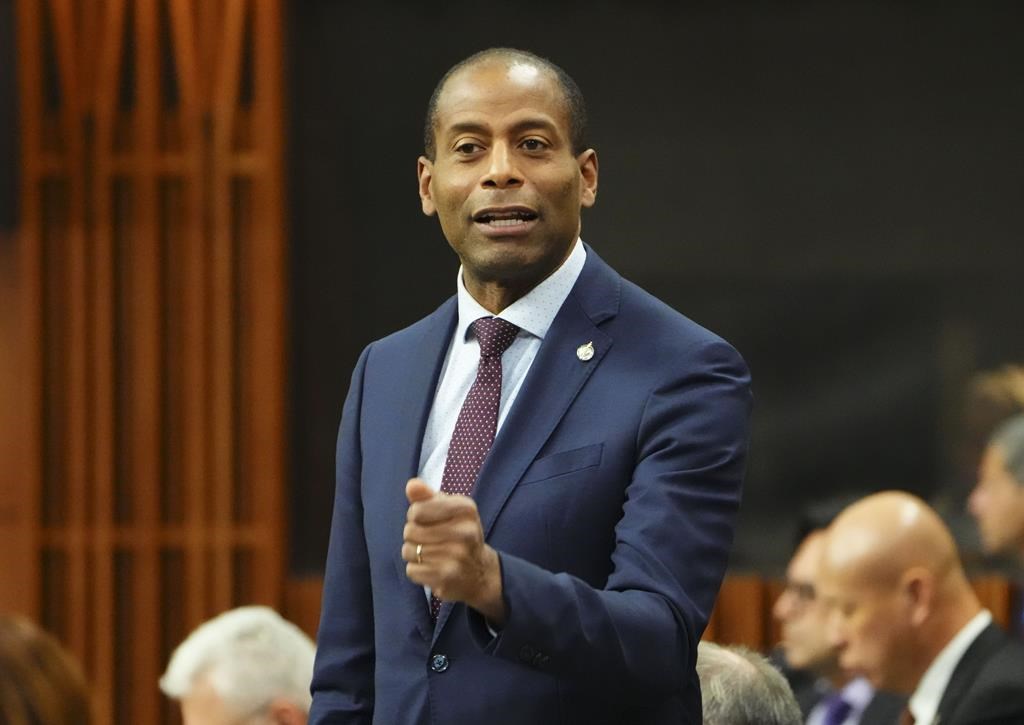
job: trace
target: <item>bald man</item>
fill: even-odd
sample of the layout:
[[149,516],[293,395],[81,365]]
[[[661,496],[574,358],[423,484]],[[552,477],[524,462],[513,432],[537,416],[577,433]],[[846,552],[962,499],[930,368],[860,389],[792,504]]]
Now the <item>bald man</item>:
[[1011,553],[1024,562],[1024,414],[1013,417],[996,429],[989,441],[980,464],[978,481],[969,499],[969,510],[977,522],[985,550],[989,553]]
[[782,636],[780,647],[785,657],[786,673],[808,725],[888,725],[894,722],[904,705],[904,699],[890,693],[878,691],[864,678],[847,673],[839,665],[837,648],[827,634],[828,611],[817,595],[817,582],[826,535],[825,529],[818,529],[809,533],[799,545],[787,568],[785,588],[776,601],[772,613],[780,623]]
[[982,608],[965,575],[953,539],[936,513],[921,500],[903,492],[886,492],[867,497],[844,510],[829,529],[822,555],[818,589],[829,614],[829,633],[840,654],[840,666],[863,674],[876,686],[909,695],[909,721],[917,725],[1005,725],[1024,723],[1024,648],[993,624],[991,614]]

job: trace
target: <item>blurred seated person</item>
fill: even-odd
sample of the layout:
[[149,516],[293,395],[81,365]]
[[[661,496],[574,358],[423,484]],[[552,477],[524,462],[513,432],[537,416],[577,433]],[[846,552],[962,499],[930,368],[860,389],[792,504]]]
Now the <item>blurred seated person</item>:
[[991,614],[982,608],[964,572],[952,536],[935,511],[918,498],[902,492],[885,492],[864,498],[843,511],[827,531],[816,591],[828,610],[828,634],[839,651],[840,666],[864,674],[875,687],[909,695],[908,710],[902,722],[926,725],[1005,725],[1024,723],[1024,647],[993,623]]
[[976,466],[994,431],[1008,419],[1024,412],[1024,366],[1008,365],[996,370],[984,371],[972,377],[968,384],[964,411],[965,447],[964,460],[968,475],[973,474]]
[[55,639],[25,618],[9,615],[0,615],[0,725],[87,725],[90,721],[89,693],[80,667]]
[[1017,415],[1004,422],[991,437],[981,460],[977,484],[969,499],[969,510],[977,522],[985,552],[992,554],[1011,554],[1024,563],[1024,415]]
[[825,540],[825,529],[818,529],[809,533],[798,547],[787,569],[785,589],[775,602],[772,615],[780,622],[782,638],[780,646],[785,657],[786,673],[808,725],[890,725],[896,722],[904,706],[905,699],[887,692],[876,691],[867,679],[844,672],[839,665],[837,648],[829,640],[827,630],[827,610],[816,597],[816,582]]
[[704,725],[800,725],[802,721],[801,713],[791,690],[784,677],[766,658],[746,648],[734,646],[723,647],[703,640],[698,647],[696,668],[700,682]]
[[311,681],[315,648],[312,640],[295,625],[285,620],[269,607],[247,606],[228,611],[202,624],[177,647],[160,682],[161,691],[180,703],[184,725],[304,725],[307,721],[311,700],[309,685]]
[[978,539],[977,528],[966,510],[969,493],[976,483],[978,468],[990,438],[997,427],[1009,418],[1024,412],[1024,366],[1007,365],[1000,368],[979,372],[969,380],[965,391],[957,433],[950,448],[948,466],[930,502],[950,527],[958,544],[962,559],[970,566],[981,560],[985,547]]

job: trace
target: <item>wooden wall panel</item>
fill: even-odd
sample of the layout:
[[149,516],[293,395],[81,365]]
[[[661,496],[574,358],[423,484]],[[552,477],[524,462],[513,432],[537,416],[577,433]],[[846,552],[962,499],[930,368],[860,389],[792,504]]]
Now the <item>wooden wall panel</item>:
[[17,449],[0,485],[0,550],[23,554],[19,593],[0,592],[0,605],[27,611],[60,636],[84,663],[95,687],[97,722],[160,723],[177,719],[156,687],[170,649],[195,625],[223,609],[254,601],[282,607],[285,533],[285,259],[283,227],[280,0],[23,0],[17,4],[21,138],[21,217],[14,293],[18,318],[1,329],[21,342]]

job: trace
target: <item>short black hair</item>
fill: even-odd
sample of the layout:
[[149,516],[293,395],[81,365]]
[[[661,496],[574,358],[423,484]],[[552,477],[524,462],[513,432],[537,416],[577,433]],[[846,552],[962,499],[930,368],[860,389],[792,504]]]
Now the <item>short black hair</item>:
[[424,150],[427,158],[433,160],[436,154],[435,129],[438,101],[449,79],[458,72],[477,63],[493,60],[500,60],[509,63],[517,61],[537,66],[553,75],[557,81],[563,93],[569,122],[570,141],[574,154],[578,155],[587,149],[586,140],[587,113],[583,95],[579,87],[569,74],[556,64],[549,60],[528,51],[511,48],[498,47],[484,50],[476,53],[453,65],[442,77],[434,89],[427,106],[424,127]]

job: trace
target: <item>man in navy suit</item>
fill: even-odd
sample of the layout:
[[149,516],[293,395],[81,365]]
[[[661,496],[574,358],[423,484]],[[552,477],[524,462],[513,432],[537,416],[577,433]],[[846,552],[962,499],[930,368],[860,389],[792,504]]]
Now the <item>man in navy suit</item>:
[[615,274],[579,237],[581,208],[594,204],[598,183],[598,156],[584,142],[586,112],[577,86],[558,66],[524,51],[492,48],[457,64],[441,79],[428,107],[424,154],[417,164],[423,212],[438,216],[443,232],[461,261],[456,294],[430,316],[365,348],[354,371],[339,433],[334,511],[313,684],[312,723],[457,724],[486,723],[700,723],[700,693],[695,669],[696,649],[724,573],[740,496],[751,401],[747,368],[734,348]]

